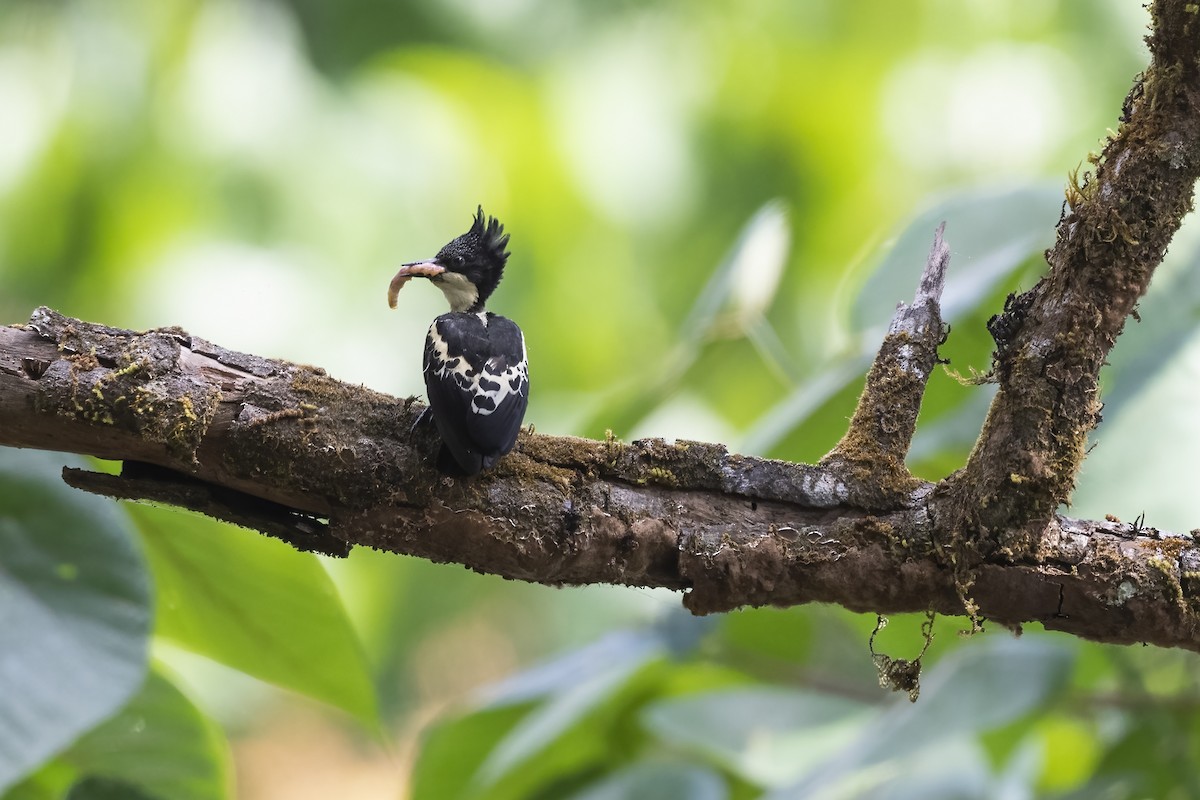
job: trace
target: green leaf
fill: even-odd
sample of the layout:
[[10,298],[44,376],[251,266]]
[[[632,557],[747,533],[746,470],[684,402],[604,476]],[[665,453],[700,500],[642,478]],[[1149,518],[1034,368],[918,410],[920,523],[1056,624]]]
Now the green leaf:
[[729,794],[723,778],[712,770],[694,765],[643,763],[621,770],[574,796],[571,800],[725,800]]
[[57,757],[42,764],[38,770],[25,776],[21,781],[0,795],[5,800],[64,800],[77,775],[75,769]]
[[[955,739],[941,742],[938,747],[920,750],[906,758],[892,760],[867,768],[839,772],[831,782],[815,791],[808,785],[778,789],[760,796],[761,800],[807,800],[812,797],[833,798],[886,798],[890,800],[965,800],[969,798],[1030,797],[1031,792],[1012,792],[1012,788],[997,786],[982,748],[971,739]],[[1008,788],[1011,793],[1006,794],[1001,788]]]
[[[1147,525],[1184,531],[1195,526],[1191,454],[1200,441],[1194,421],[1195,378],[1194,369],[1200,349],[1197,322],[1200,318],[1200,260],[1194,252],[1188,259],[1163,263],[1168,273],[1157,277],[1147,296],[1139,303],[1142,322],[1129,321],[1110,358],[1111,365],[1103,374],[1103,423],[1093,437],[1096,445],[1079,477],[1078,487],[1071,501],[1073,515],[1098,518],[1110,513],[1129,521],[1145,510]],[[1153,459],[1145,459],[1148,442],[1170,442],[1170,446],[1155,448]],[[1130,463],[1140,464],[1137,470],[1129,470]]]
[[[637,751],[641,737],[636,717],[645,700],[668,690],[675,679],[686,680],[692,668],[662,658],[653,651],[629,656],[599,672],[587,676],[552,695],[526,715],[496,744],[478,769],[468,796],[520,799],[537,795],[561,797]],[[725,676],[705,673],[697,677],[703,683],[726,680]]]
[[[970,737],[1035,711],[1059,690],[1070,669],[1071,651],[1045,639],[989,639],[967,645],[945,657],[925,680],[920,700],[915,706],[902,698],[880,707],[830,695],[802,691],[756,687],[659,700],[642,711],[643,726],[665,744],[695,752],[751,782],[779,790],[772,797],[805,797],[868,775],[887,775],[911,767],[927,755],[936,756],[952,742],[970,746],[963,754],[961,771],[950,776],[954,785],[977,785],[985,773],[980,747]],[[925,785],[924,780],[913,779],[912,786]]]
[[815,374],[798,386],[761,418],[745,435],[737,448],[739,452],[755,454],[766,454],[771,451],[794,429],[803,424],[849,387],[861,383],[861,379],[873,360],[873,353],[863,352],[836,358],[821,371]]
[[603,705],[615,703],[614,696],[629,683],[643,665],[636,661],[630,661],[618,667],[579,682],[570,688],[560,692],[525,716],[498,744],[481,766],[478,776],[481,787],[491,786],[526,766],[574,727],[580,724]]
[[148,794],[136,785],[119,780],[96,777],[88,777],[72,786],[65,800],[167,800],[167,797]]
[[1053,639],[1030,636],[1021,639],[993,638],[956,650],[940,661],[923,681],[920,700],[916,703],[896,702],[872,729],[872,735],[863,745],[859,754],[892,757],[903,755],[939,738],[972,735],[997,727],[1038,709],[1057,693],[1068,678],[1073,659],[1073,650]]
[[1078,788],[1088,781],[1094,774],[1101,755],[1101,738],[1094,726],[1081,719],[1074,719],[1072,715],[1048,715],[1037,722],[1036,735],[1045,754],[1038,782],[1038,789],[1045,793]]
[[314,555],[293,549],[278,541],[191,514],[139,506],[135,510],[159,592],[157,633],[186,648],[261,679],[335,705],[374,726],[377,718],[374,690],[364,652],[328,574]]
[[661,363],[640,375],[612,400],[603,404],[591,423],[585,424],[584,429],[598,426],[622,433],[631,429],[676,390],[681,379],[696,362],[718,328],[729,328],[741,335],[751,335],[767,365],[790,376],[791,370],[786,354],[762,316],[773,300],[781,278],[791,244],[785,203],[773,199],[760,207],[741,229],[737,239],[708,279],[694,301],[675,338],[676,345]]
[[1200,254],[1194,246],[1186,258],[1173,258],[1176,254],[1173,248],[1157,272],[1151,291],[1138,303],[1139,315],[1144,321],[1135,320],[1126,325],[1118,343],[1108,358],[1109,368],[1106,372],[1106,383],[1111,383],[1104,393],[1105,418],[1115,417],[1130,400],[1144,392],[1154,378],[1167,366],[1178,362],[1181,352],[1192,342],[1200,316]]
[[529,710],[528,704],[491,707],[438,723],[426,735],[412,778],[412,800],[453,800],[472,796],[468,791],[478,767],[508,731],[512,729]]
[[872,713],[870,708],[852,700],[808,692],[763,687],[725,691],[659,701],[647,707],[642,714],[643,725],[663,742],[673,746],[691,749],[759,785],[776,786],[795,780],[839,752],[857,737]]
[[697,346],[703,343],[717,325],[723,311],[728,310],[738,321],[747,321],[760,317],[770,305],[781,278],[791,244],[786,208],[781,200],[773,200],[760,207],[743,227],[730,250],[704,286],[680,328],[679,341],[686,345]]
[[592,678],[601,678],[626,665],[634,667],[663,652],[664,644],[660,629],[649,628],[640,630],[622,630],[614,631],[589,644],[529,668],[485,690],[484,697],[488,705],[514,704],[566,691]]
[[1125,784],[1124,797],[1153,798],[1200,797],[1200,776],[1195,768],[1197,736],[1195,714],[1167,714],[1151,706],[1122,719],[1123,728],[1106,749],[1096,769],[1092,780],[1075,797],[1102,797],[1095,791],[1115,779]]
[[[1200,356],[1200,334],[1193,332],[1172,363],[1179,368],[1162,370],[1143,383],[1141,393],[1122,391],[1122,401],[1113,404],[1121,409],[1110,416],[1106,405],[1104,422],[1094,437],[1097,444],[1080,475],[1078,486],[1071,500],[1071,514],[1098,519],[1109,513],[1130,522],[1146,511],[1145,524],[1170,530],[1187,530],[1195,526],[1194,465],[1191,456],[1200,441],[1200,432],[1196,428],[1194,366]],[[1136,377],[1121,375],[1122,383]]]
[[61,482],[62,457],[0,448],[0,688],[0,792],[122,706],[144,680],[151,615],[149,580],[126,515],[113,502],[74,491]]
[[878,714],[878,718],[863,728],[862,735],[825,761],[821,767],[778,794],[779,798],[807,797],[868,769],[883,769],[881,763],[900,764],[950,743],[961,742],[1038,710],[1059,692],[1069,676],[1074,651],[1052,639],[1027,636],[1023,639],[989,638],[957,649],[940,661],[923,681],[920,699],[915,704],[899,697]]
[[982,421],[985,417],[996,392],[995,386],[976,387],[968,398],[955,409],[932,422],[919,426],[907,456],[910,465],[935,458],[944,453],[959,454],[968,450],[970,446],[979,436]]
[[801,663],[809,657],[815,641],[814,628],[806,609],[796,608],[783,609],[768,606],[751,609],[741,609],[733,613],[722,615],[720,619],[720,633],[725,644],[739,651]]
[[[117,797],[121,794],[105,794],[109,782],[114,781],[135,786],[145,795],[176,800],[219,800],[224,797],[228,776],[228,752],[221,733],[170,681],[156,671],[151,672],[141,690],[121,712],[80,739],[64,754],[63,760],[77,767],[81,775],[104,779],[79,797]],[[78,785],[71,791],[70,800],[74,800],[79,789]]]
[[[502,685],[488,706],[462,718],[442,723],[431,732],[415,771],[413,798],[444,800],[485,796],[493,800],[517,800],[538,795],[563,796],[609,766],[619,753],[628,749],[637,732],[632,714],[644,699],[662,687],[667,678],[682,670],[661,660],[666,646],[653,631],[649,635],[616,633],[593,645],[532,670]],[[578,665],[576,679],[570,681],[565,669]],[[542,703],[531,707],[528,700],[541,697]]]

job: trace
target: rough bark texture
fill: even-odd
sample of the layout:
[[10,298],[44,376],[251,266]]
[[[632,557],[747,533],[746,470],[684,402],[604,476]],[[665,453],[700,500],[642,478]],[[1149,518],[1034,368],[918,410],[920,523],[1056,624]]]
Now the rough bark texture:
[[840,442],[822,459],[821,466],[847,476],[855,490],[847,502],[862,508],[888,509],[903,505],[907,496],[918,487],[919,481],[908,472],[905,461],[912,439],[926,384],[938,360],[937,349],[946,336],[940,311],[940,298],[944,287],[950,252],[943,239],[944,223],[936,231],[932,248],[912,305],[899,306],[866,380],[866,384],[847,432]]
[[1098,377],[1105,358],[1149,283],[1183,217],[1190,211],[1200,165],[1200,5],[1181,2],[1159,2],[1152,5],[1151,65],[1137,80],[1126,101],[1120,127],[1093,161],[1096,170],[1069,186],[1053,247],[1046,252],[1049,273],[1028,292],[1013,297],[988,326],[996,341],[994,373],[999,389],[973,453],[963,471],[946,482],[935,502],[939,519],[972,542],[963,555],[1001,550],[1018,559],[1036,551],[1039,534],[1060,504],[1067,502],[1086,451],[1088,434],[1100,421]]
[[1013,627],[1029,621],[1103,642],[1145,642],[1200,650],[1200,548],[1191,534],[1171,534],[1121,523],[1080,521],[1055,514],[1068,497],[1098,415],[1098,372],[1190,205],[1200,166],[1200,29],[1194,4],[1162,1],[1153,5],[1152,63],[1129,95],[1120,128],[1095,161],[1096,173],[1070,188],[1044,280],[1010,302],[988,325],[997,343],[993,376],[1001,387],[966,467],[938,484],[920,482],[903,467],[925,385],[944,334],[938,304],[949,256],[939,231],[914,304],[900,307],[870,372],[847,435],[818,466],[730,455],[722,445],[652,439],[629,443],[526,434],[496,469],[469,481],[444,478],[431,467],[437,446],[431,425],[410,429],[423,406],[338,382],[314,368],[229,351],[176,329],[136,333],[70,319],[42,307],[26,325],[0,328],[0,444],[84,453],[124,462],[120,476],[70,470],[65,477],[72,485],[111,496],[176,504],[263,531],[309,550],[339,555],[361,544],[544,584],[611,583],[684,589],[687,608],[705,614],[746,605],[833,602],[854,610],[969,612]]

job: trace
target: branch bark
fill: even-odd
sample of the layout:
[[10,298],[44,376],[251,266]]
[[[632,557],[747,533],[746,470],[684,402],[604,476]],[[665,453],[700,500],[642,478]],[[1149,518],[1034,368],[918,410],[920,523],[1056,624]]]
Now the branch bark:
[[494,470],[471,480],[446,479],[432,468],[437,436],[428,426],[409,432],[422,405],[337,382],[318,369],[230,351],[174,328],[135,334],[37,309],[28,325],[0,328],[0,444],[83,453],[124,462],[119,476],[69,470],[65,477],[74,486],[117,497],[173,503],[275,535],[301,548],[338,555],[360,544],[545,584],[610,583],[683,589],[685,606],[700,614],[750,605],[833,602],[858,611],[972,613],[1013,627],[1029,621],[1103,642],[1144,642],[1200,650],[1200,549],[1192,535],[1060,516],[1098,415],[1097,374],[1190,204],[1200,168],[1200,30],[1191,3],[1163,0],[1153,6],[1152,63],[1131,92],[1121,127],[1097,160],[1095,175],[1069,190],[1046,277],[992,320],[998,395],[966,467],[936,485],[919,481],[903,467],[921,399],[943,335],[938,300],[949,256],[939,232],[914,303],[897,311],[845,437],[817,466],[734,455],[718,444],[651,439],[629,443],[523,433],[515,451]]
[[1151,6],[1153,33],[1146,39],[1153,59],[1126,99],[1119,128],[1094,160],[1095,172],[1071,181],[1058,225],[1056,244],[1045,253],[1050,271],[1028,292],[1011,298],[988,326],[996,342],[993,374],[1000,387],[972,455],[962,471],[945,482],[935,502],[940,520],[972,541],[960,554],[970,561],[982,553],[1005,551],[1018,559],[1037,550],[1039,534],[1060,504],[1067,503],[1087,448],[1088,433],[1100,422],[1099,372],[1124,325],[1149,283],[1183,217],[1192,209],[1194,189],[1200,170],[1200,20],[1195,3],[1161,0]]

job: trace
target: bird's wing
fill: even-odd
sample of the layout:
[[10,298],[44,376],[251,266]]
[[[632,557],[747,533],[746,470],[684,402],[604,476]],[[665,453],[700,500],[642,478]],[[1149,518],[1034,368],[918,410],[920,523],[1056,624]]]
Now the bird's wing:
[[425,380],[431,406],[443,441],[465,473],[472,474],[488,466],[513,448],[528,401],[529,385],[523,338],[518,327],[506,318],[462,313],[450,313],[437,318],[430,329],[425,352]]
[[[446,448],[464,473],[470,475],[482,470],[482,457],[476,450],[462,421],[470,416],[469,365],[461,354],[467,332],[448,315],[435,319],[428,332],[424,354],[424,374],[429,403],[437,428]],[[452,344],[457,355],[451,357],[448,351]]]
[[492,353],[483,364],[472,399],[473,411],[469,424],[472,437],[479,445],[480,450],[492,461],[511,451],[515,443],[528,404],[529,390],[528,366],[523,336],[518,326],[506,318],[492,315],[488,324],[488,339]]

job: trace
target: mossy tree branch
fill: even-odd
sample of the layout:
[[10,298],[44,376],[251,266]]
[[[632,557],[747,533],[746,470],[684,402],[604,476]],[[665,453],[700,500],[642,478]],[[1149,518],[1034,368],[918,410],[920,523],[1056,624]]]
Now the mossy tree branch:
[[1093,160],[1095,170],[1069,185],[1054,246],[1045,253],[1050,271],[1029,292],[1013,297],[989,325],[997,345],[993,374],[1000,388],[965,469],[945,482],[934,502],[940,519],[971,544],[961,552],[969,559],[998,549],[1020,559],[1035,552],[1041,531],[1059,506],[1068,501],[1087,448],[1088,434],[1100,421],[1099,372],[1191,205],[1200,167],[1200,16],[1195,3],[1161,0],[1152,5],[1151,64],[1137,80],[1126,101],[1119,128]]
[[846,478],[847,485],[856,487],[857,492],[847,498],[849,503],[862,508],[894,508],[921,484],[908,470],[905,464],[927,382],[938,360],[938,348],[947,338],[940,311],[940,299],[944,287],[950,252],[943,238],[944,222],[935,233],[933,245],[912,304],[899,306],[866,379],[866,384],[846,433],[836,446],[821,460],[821,466]]
[[279,536],[302,548],[335,554],[361,544],[545,584],[610,583],[684,589],[686,607],[703,614],[747,605],[833,602],[854,610],[962,612],[967,601],[974,613],[1013,627],[1029,621],[1105,642],[1145,642],[1200,650],[1200,549],[1192,536],[1060,516],[1097,418],[1097,374],[1190,204],[1200,165],[1200,30],[1189,3],[1161,0],[1153,6],[1152,63],[1130,96],[1121,127],[1096,161],[1096,173],[1070,190],[1045,278],[994,318],[996,399],[967,466],[937,485],[916,480],[902,464],[943,333],[938,304],[948,253],[938,236],[914,303],[898,310],[844,439],[815,467],[736,455],[716,443],[596,440],[526,434],[496,469],[470,480],[449,480],[431,468],[437,444],[429,427],[409,433],[421,405],[334,381],[319,369],[229,351],[175,328],[139,333],[90,324],[39,308],[26,326],[0,327],[0,444],[89,454],[124,462],[121,476],[69,471],[70,484],[112,496],[172,503]]

